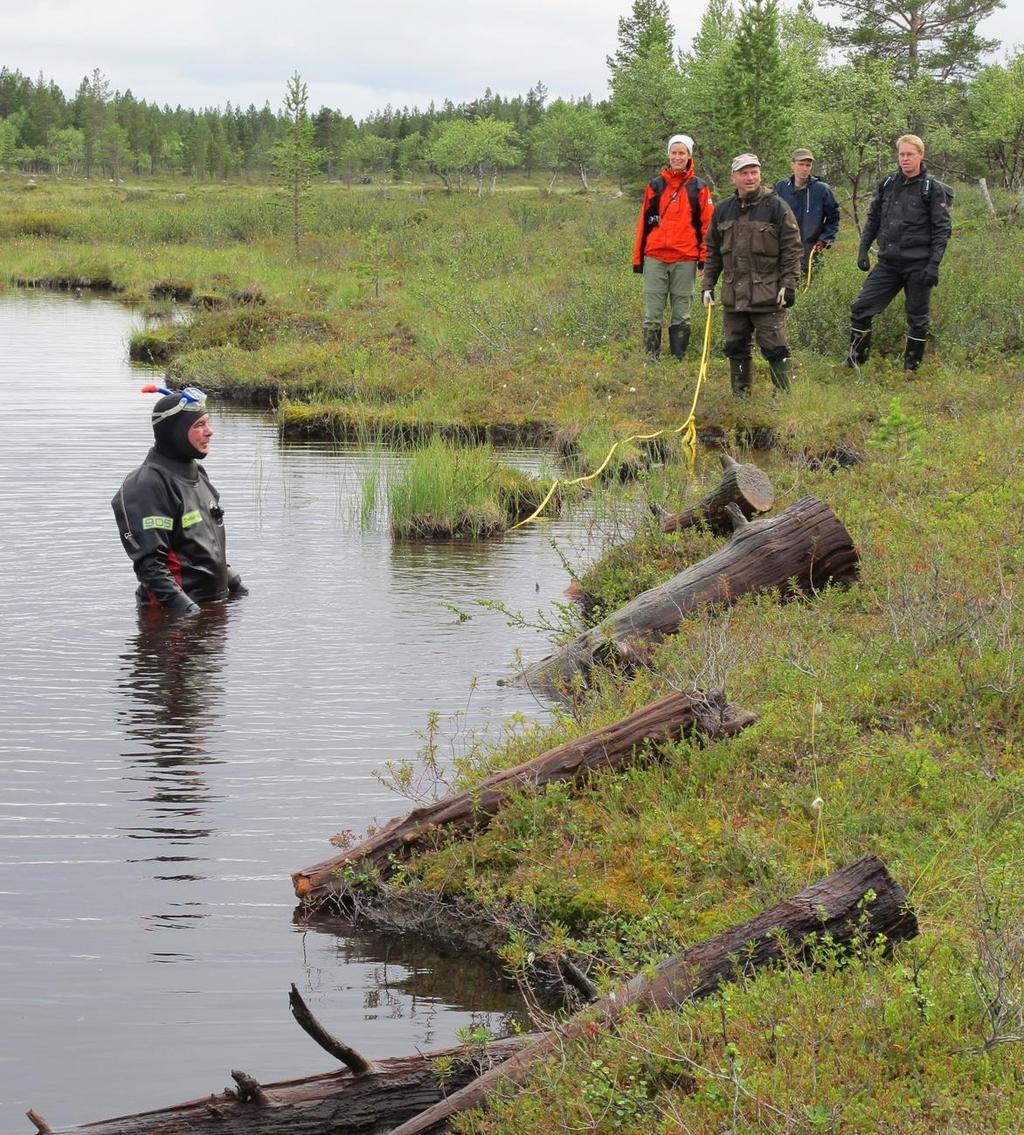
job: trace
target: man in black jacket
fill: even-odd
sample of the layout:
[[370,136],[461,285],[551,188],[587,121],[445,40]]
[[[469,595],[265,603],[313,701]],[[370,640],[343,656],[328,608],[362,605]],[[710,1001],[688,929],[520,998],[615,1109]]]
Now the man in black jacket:
[[184,615],[199,612],[199,604],[248,593],[238,574],[232,571],[226,560],[226,541],[219,496],[199,462],[206,458],[213,433],[206,410],[206,395],[195,386],[176,392],[149,386],[143,391],[163,393],[153,408],[152,425],[155,441],[141,466],[129,474],[111,502],[124,549],[132,561],[139,584],[136,594],[140,606],[162,606]]
[[[929,330],[931,292],[939,281],[939,266],[951,233],[949,206],[952,196],[950,189],[929,175],[924,163],[924,144],[918,136],[906,134],[897,141],[898,169],[879,182],[861,236],[857,265],[862,271],[871,271],[852,305],[850,339],[846,366],[859,366],[867,360],[870,350],[872,321],[902,289],[904,293],[908,329],[904,357],[904,373],[909,377],[916,371],[922,360]],[[877,237],[878,263],[870,270],[869,248]]]
[[752,378],[752,339],[756,341],[768,364],[775,389],[786,390],[789,386],[789,351],[785,329],[785,309],[793,305],[800,274],[802,247],[799,229],[791,209],[776,193],[761,184],[761,165],[756,155],[747,153],[736,156],[731,165],[731,179],[736,193],[716,207],[706,234],[706,251],[702,301],[706,307],[714,302],[714,287],[720,276],[722,281],[721,298],[723,308],[724,354],[730,359],[732,392],[736,397],[749,394]]

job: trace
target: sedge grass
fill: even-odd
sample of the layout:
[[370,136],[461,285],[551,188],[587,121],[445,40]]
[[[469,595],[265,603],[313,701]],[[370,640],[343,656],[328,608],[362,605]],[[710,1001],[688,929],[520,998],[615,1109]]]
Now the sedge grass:
[[[539,505],[549,485],[497,460],[491,445],[461,446],[434,436],[427,445],[412,450],[406,460],[385,470],[379,463],[368,471],[364,484],[364,502],[376,502],[380,484],[384,479],[390,530],[401,538],[438,539],[468,536],[475,539],[500,533]],[[363,517],[368,517],[372,510],[367,506]]]

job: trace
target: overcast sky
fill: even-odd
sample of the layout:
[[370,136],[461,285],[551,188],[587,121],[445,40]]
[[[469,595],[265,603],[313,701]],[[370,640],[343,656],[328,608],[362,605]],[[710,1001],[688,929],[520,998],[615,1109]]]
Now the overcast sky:
[[[606,57],[616,48],[617,19],[631,9],[631,0],[420,0],[163,0],[0,0],[0,64],[35,78],[40,72],[72,96],[83,77],[99,67],[115,89],[154,103],[197,107],[269,103],[276,111],[281,106],[287,78],[296,69],[308,83],[310,109],[330,106],[359,119],[388,105],[425,107],[448,98],[457,103],[479,96],[487,87],[506,96],[525,93],[540,80],[552,98],[607,95]],[[1024,45],[1024,2],[1008,0],[1006,9],[985,21],[979,30],[1009,46]],[[687,46],[698,27],[706,0],[669,0],[679,46]]]

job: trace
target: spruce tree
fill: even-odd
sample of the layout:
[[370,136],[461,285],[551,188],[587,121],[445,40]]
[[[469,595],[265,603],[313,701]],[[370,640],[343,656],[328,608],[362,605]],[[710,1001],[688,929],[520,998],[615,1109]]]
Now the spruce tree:
[[296,71],[288,81],[284,105],[284,116],[287,122],[286,136],[273,148],[273,166],[275,175],[287,188],[291,202],[294,251],[298,254],[301,234],[301,209],[302,197],[312,178],[318,172],[324,153],[314,145],[314,126],[307,109],[308,91],[306,84]]
[[780,173],[785,169],[789,146],[789,122],[794,83],[785,67],[780,40],[780,20],[777,0],[744,0],[739,13],[734,44],[727,64],[725,102],[729,132],[736,150],[748,150],[757,153],[765,167],[772,166]]
[[684,130],[695,139],[695,160],[701,175],[717,185],[722,184],[727,190],[729,163],[737,151],[730,120],[729,94],[731,79],[730,70],[737,20],[730,0],[709,0],[691,50],[680,55],[683,98],[682,121]]
[[607,165],[621,180],[630,185],[640,184],[662,167],[666,159],[666,141],[674,133],[686,130],[681,121],[682,93],[681,75],[674,61],[674,30],[668,16],[667,4],[661,0],[634,0],[631,16],[620,18],[618,31],[619,49],[609,58],[611,95],[608,105],[609,126]]

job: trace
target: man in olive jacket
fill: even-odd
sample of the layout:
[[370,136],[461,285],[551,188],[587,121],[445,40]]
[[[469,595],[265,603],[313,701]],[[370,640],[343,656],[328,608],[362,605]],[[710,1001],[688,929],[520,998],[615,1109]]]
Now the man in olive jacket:
[[717,206],[707,232],[703,298],[704,306],[713,304],[715,283],[722,277],[721,301],[724,313],[724,354],[730,359],[732,392],[736,396],[748,395],[752,380],[752,340],[756,342],[769,365],[773,385],[781,391],[789,388],[789,351],[785,330],[785,309],[794,305],[803,249],[799,227],[791,209],[776,193],[761,184],[761,166],[756,154],[746,153],[735,157],[730,168],[735,194]]

